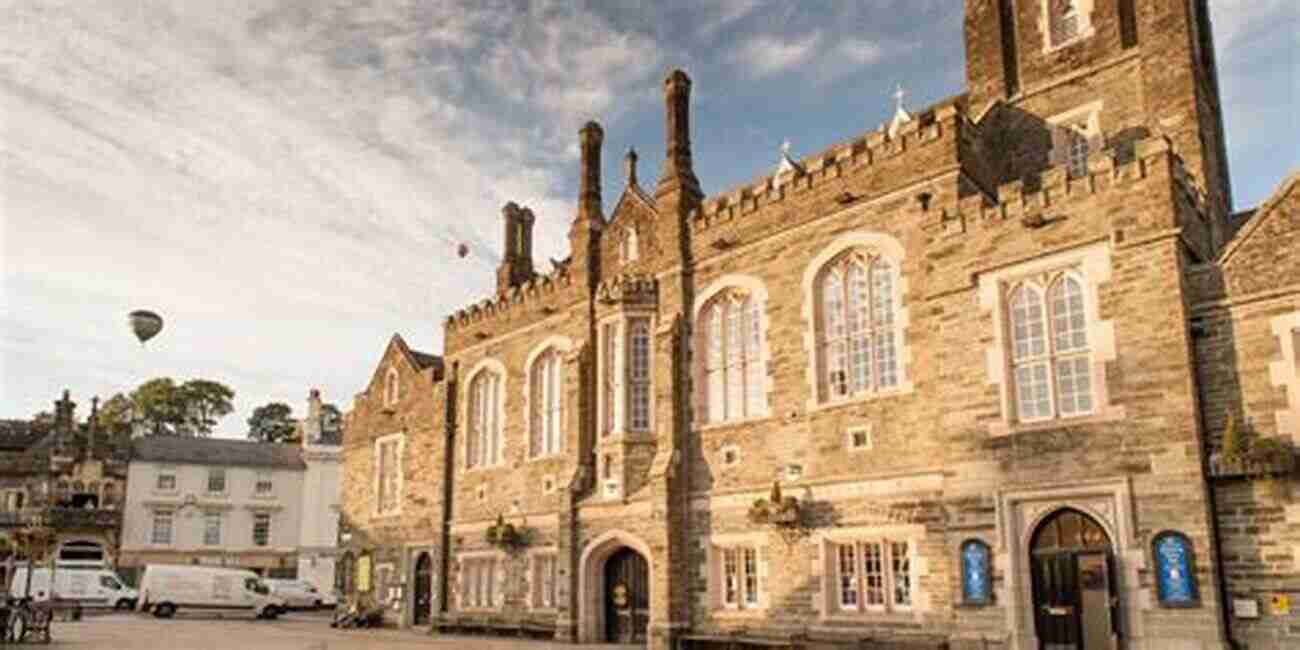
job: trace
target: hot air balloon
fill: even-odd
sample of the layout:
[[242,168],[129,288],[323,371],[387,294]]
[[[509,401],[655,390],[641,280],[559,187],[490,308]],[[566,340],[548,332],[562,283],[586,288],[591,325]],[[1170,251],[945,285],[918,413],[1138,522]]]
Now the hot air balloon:
[[457,253],[459,258],[464,258],[468,255],[469,251],[469,247],[464,243],[460,243],[457,247]]
[[132,312],[127,316],[133,332],[143,346],[145,342],[157,335],[161,330],[163,326],[163,319],[157,314],[151,311],[145,310],[137,310]]

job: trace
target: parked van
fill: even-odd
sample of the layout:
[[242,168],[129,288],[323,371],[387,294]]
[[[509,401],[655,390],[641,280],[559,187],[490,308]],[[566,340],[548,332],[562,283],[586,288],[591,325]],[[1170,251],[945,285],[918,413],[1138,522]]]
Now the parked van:
[[114,572],[105,569],[58,567],[53,572],[54,585],[51,589],[51,570],[47,567],[36,567],[32,570],[30,586],[28,582],[28,569],[24,566],[17,566],[10,585],[10,595],[16,599],[28,595],[36,601],[47,601],[53,599],[65,601],[74,601],[84,607],[110,607],[120,609],[134,609],[138,595],[136,590],[132,589]]
[[192,565],[149,565],[144,570],[139,587],[139,610],[152,613],[158,618],[171,618],[178,610],[187,609],[210,611],[247,611],[259,618],[273,619],[285,610],[284,599],[273,595],[258,576],[250,570]]
[[279,579],[267,578],[262,580],[271,590],[272,594],[283,598],[288,606],[294,608],[319,608],[325,606],[328,596],[320,591],[308,581],[297,579]]

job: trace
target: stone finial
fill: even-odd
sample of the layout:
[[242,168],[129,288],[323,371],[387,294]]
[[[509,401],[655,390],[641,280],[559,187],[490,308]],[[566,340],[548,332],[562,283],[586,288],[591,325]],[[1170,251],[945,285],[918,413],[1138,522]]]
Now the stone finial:
[[893,95],[896,102],[896,109],[894,117],[888,127],[887,131],[890,137],[895,137],[903,125],[912,121],[912,116],[904,109],[904,100],[908,93],[904,89],[900,83]]
[[634,148],[630,147],[624,157],[625,169],[627,184],[629,186],[637,185],[637,167],[638,155]]

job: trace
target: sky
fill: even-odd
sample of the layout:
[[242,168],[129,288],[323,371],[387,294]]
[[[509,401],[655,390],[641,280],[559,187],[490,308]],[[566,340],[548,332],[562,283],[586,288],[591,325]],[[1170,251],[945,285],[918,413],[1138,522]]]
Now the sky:
[[[643,179],[656,178],[663,156],[661,79],[675,66],[693,76],[692,134],[697,175],[710,196],[771,172],[785,139],[798,157],[878,127],[894,110],[893,90],[901,83],[912,108],[963,92],[962,9],[956,0],[864,0],[860,2],[575,2],[255,0],[160,2],[149,0],[0,0],[0,418],[30,417],[69,388],[84,417],[92,394],[106,398],[157,376],[218,379],[236,390],[235,411],[218,425],[218,435],[243,436],[252,409],[271,400],[289,403],[299,416],[312,386],[345,409],[367,384],[393,332],[417,349],[439,354],[444,316],[491,292],[501,241],[501,206],[511,200],[534,209],[537,264],[567,255],[566,232],[576,206],[579,127],[591,118],[605,126],[604,197],[607,212],[622,190],[622,153],[635,146]],[[1211,0],[1235,199],[1239,210],[1263,201],[1288,172],[1300,169],[1300,7],[1294,0]],[[143,347],[132,337],[125,315],[142,307],[164,315],[165,330]],[[472,251],[462,260],[454,252],[461,241]]]

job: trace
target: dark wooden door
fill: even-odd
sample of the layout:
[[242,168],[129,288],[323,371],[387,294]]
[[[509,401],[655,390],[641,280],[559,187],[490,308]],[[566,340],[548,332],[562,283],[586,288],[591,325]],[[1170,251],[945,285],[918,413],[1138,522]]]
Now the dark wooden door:
[[606,640],[619,643],[639,643],[645,641],[649,615],[648,563],[640,554],[630,548],[624,548],[609,558],[605,570],[605,606]]
[[1041,650],[1082,650],[1081,610],[1080,606],[1078,576],[1074,552],[1060,552],[1047,554],[1036,554],[1032,559],[1033,597],[1037,633]]
[[430,621],[432,606],[432,559],[428,553],[421,553],[418,558],[415,570],[414,587],[414,601],[413,624],[418,625],[427,625]]

